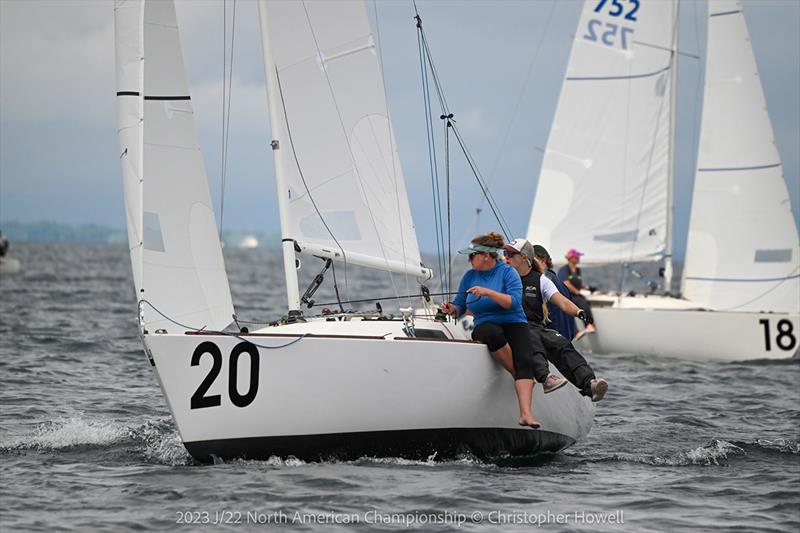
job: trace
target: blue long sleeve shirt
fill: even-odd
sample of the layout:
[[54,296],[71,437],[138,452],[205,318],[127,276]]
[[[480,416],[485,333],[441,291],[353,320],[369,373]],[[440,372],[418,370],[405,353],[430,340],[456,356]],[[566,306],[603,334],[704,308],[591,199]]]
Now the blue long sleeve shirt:
[[[452,303],[459,307],[459,315],[468,310],[474,315],[474,326],[489,322],[494,323],[528,323],[522,305],[522,286],[520,276],[513,267],[499,261],[491,270],[485,271],[468,270],[461,279],[458,290],[458,294]],[[513,303],[509,309],[505,309],[488,296],[477,297],[466,292],[470,287],[479,286],[491,289],[498,292],[510,295]]]

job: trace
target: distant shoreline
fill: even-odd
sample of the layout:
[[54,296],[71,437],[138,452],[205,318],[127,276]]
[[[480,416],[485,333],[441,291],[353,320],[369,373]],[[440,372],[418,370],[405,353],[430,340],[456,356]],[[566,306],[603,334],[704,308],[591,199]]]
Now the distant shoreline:
[[[3,236],[11,242],[106,244],[127,244],[127,230],[98,224],[91,224],[73,225],[51,221],[40,221],[29,223],[22,223],[14,221],[3,221],[0,225]],[[238,247],[246,239],[250,242],[256,242],[259,248],[280,248],[280,234],[269,235],[264,233],[240,230],[232,230],[223,232],[223,240],[226,246]]]

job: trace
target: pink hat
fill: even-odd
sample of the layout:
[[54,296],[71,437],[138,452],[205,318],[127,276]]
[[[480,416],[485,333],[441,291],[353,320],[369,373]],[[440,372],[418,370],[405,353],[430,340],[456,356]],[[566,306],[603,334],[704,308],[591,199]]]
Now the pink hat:
[[569,259],[570,258],[575,257],[579,257],[585,254],[573,248],[572,248],[567,251],[567,252],[565,257]]

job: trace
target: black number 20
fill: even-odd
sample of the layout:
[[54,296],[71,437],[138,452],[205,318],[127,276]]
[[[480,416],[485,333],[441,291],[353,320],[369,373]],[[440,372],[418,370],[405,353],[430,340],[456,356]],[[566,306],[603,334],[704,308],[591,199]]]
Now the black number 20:
[[[238,407],[245,407],[254,401],[258,390],[258,381],[260,359],[258,349],[250,342],[241,342],[235,346],[231,353],[229,363],[229,371],[228,392],[232,403]],[[206,394],[218,376],[222,366],[222,355],[218,346],[212,342],[206,341],[197,346],[191,357],[191,367],[198,366],[203,355],[207,353],[212,356],[212,368],[191,397],[190,408],[197,409],[217,406],[221,405],[221,398],[220,394],[207,396]],[[245,394],[240,394],[237,388],[238,368],[239,357],[246,352],[250,357],[250,380],[248,389]]]

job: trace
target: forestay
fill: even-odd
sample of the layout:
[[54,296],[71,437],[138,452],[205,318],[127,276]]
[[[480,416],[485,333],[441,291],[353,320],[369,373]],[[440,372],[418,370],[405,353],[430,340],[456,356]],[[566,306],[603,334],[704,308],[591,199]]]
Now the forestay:
[[151,302],[141,306],[143,326],[149,330],[165,329],[169,332],[183,332],[185,328],[163,318],[153,307],[173,320],[193,328],[222,329],[232,321],[233,308],[203,161],[196,134],[193,113],[185,76],[173,1],[116,0],[115,17],[118,101],[118,119],[126,214],[132,265],[137,299]]
[[529,240],[543,245],[553,253],[560,253],[574,247],[584,252],[586,263],[658,260],[664,255],[667,241],[668,180],[670,171],[672,51],[674,47],[677,9],[674,1],[645,1],[587,0],[584,5],[544,157],[528,232]]
[[269,82],[270,116],[278,177],[283,238],[295,240],[303,252],[390,271],[429,277],[431,272],[421,266],[418,246],[389,116],[380,66],[363,1],[335,2],[315,1],[293,2],[261,0],[260,5],[263,44]]
[[727,0],[709,2],[708,40],[703,113],[683,285],[685,296],[712,309],[750,311],[796,312],[800,309],[800,255],[798,251],[798,236],[780,160],[740,2]]

